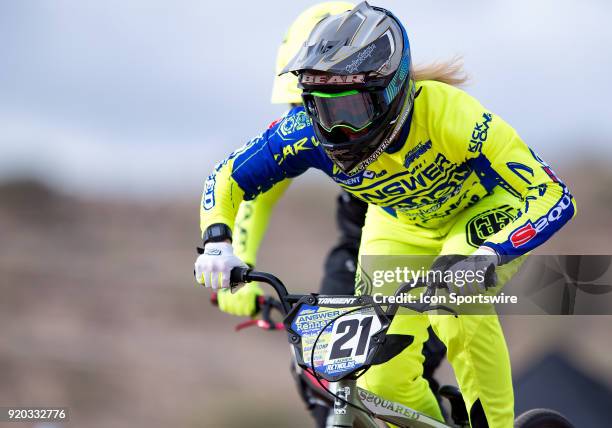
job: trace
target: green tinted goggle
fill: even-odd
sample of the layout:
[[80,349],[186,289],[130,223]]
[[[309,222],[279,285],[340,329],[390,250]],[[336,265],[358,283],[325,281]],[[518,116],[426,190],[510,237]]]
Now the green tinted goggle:
[[344,131],[358,132],[364,130],[379,116],[381,111],[386,111],[381,104],[381,102],[385,104],[384,97],[379,91],[366,91],[350,90],[345,92],[333,93],[328,93],[315,91],[303,93],[303,97],[304,103],[310,115],[325,131],[330,132],[337,128],[345,128]]

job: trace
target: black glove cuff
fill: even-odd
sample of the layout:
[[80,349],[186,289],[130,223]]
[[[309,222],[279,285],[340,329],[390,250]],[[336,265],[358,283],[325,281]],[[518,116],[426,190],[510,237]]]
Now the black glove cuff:
[[226,240],[232,241],[232,232],[230,228],[226,224],[220,223],[216,223],[207,227],[203,235],[203,243],[204,245],[209,242],[222,242]]

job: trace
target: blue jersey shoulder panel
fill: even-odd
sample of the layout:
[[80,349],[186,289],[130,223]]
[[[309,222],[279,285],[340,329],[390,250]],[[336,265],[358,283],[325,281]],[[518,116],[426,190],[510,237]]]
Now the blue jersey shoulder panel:
[[276,183],[288,178],[292,178],[302,174],[311,167],[323,170],[326,174],[331,174],[332,168],[331,160],[326,156],[314,134],[311,121],[308,117],[303,107],[299,106],[292,109],[278,121],[273,123],[265,132],[250,141],[236,158],[233,164],[232,177],[245,193],[245,199],[250,200],[259,194],[265,192]]

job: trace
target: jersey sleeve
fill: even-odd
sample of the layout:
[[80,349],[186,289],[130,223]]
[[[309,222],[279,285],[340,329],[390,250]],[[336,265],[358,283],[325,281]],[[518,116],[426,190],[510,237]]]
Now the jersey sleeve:
[[259,247],[267,229],[273,208],[289,186],[291,180],[285,180],[278,183],[266,192],[261,194],[251,201],[243,201],[240,205],[235,221],[233,240],[233,245],[236,256],[251,266],[255,266]]
[[478,176],[482,185],[490,192],[494,187],[499,186],[519,199],[523,203],[514,219],[503,227],[500,231],[489,237],[483,245],[493,248],[501,257],[503,263],[532,250],[546,241],[576,214],[575,202],[567,187],[538,155],[524,143],[515,130],[498,116],[485,109],[477,100],[460,90],[453,89],[452,100],[446,108],[446,114],[442,115],[444,122],[436,124],[438,129],[443,129],[445,142],[457,162],[465,161]]
[[256,196],[265,192],[281,181],[298,176],[312,166],[317,166],[318,158],[315,153],[318,143],[315,139],[310,120],[301,106],[288,112],[281,120],[275,122],[263,133],[230,155],[216,166],[205,182],[200,209],[200,225],[202,233],[212,224],[223,223],[233,229],[236,215],[241,202],[253,200]]

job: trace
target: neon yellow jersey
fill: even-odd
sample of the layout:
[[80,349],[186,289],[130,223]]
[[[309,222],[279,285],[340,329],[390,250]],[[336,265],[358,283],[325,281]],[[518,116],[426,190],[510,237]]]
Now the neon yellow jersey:
[[285,180],[275,185],[269,190],[250,201],[243,201],[240,205],[235,221],[235,225],[233,229],[233,247],[236,256],[252,267],[256,265],[257,255],[258,249],[266,231],[273,208],[289,186],[291,180]]
[[567,188],[544,161],[524,143],[513,128],[462,90],[439,82],[417,82],[417,91],[412,113],[397,141],[363,171],[351,176],[342,173],[326,155],[315,137],[311,121],[302,107],[296,107],[258,136],[217,165],[206,181],[201,208],[201,230],[215,223],[226,223],[231,229],[241,200],[251,200],[277,183],[299,175],[311,167],[322,170],[348,192],[367,202],[381,207],[397,220],[446,233],[455,215],[488,195],[498,186],[524,202],[517,215],[497,220],[507,224],[483,243],[492,248],[507,260],[526,253],[545,241],[575,214],[575,203]]

